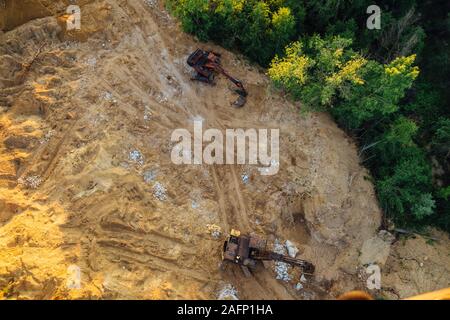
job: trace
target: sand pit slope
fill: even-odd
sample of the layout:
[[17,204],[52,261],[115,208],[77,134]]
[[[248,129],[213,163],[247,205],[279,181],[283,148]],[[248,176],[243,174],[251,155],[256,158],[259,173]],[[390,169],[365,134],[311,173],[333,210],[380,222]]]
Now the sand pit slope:
[[[78,33],[66,33],[61,18],[49,16],[32,20],[0,35],[0,282],[1,296],[8,298],[75,298],[216,299],[224,288],[234,287],[240,299],[305,299],[332,298],[347,290],[364,287],[359,276],[361,265],[359,257],[364,244],[378,233],[381,215],[367,171],[360,166],[355,145],[326,114],[300,115],[299,108],[271,88],[263,72],[242,58],[211,44],[200,43],[183,33],[158,1],[86,1],[82,6],[82,30]],[[274,176],[261,176],[254,165],[174,165],[170,159],[172,130],[179,128],[193,129],[194,120],[203,120],[203,128],[270,128],[280,128],[280,171]],[[289,240],[299,249],[298,257],[308,259],[316,265],[316,275],[303,283],[303,289],[295,290],[301,276],[294,271],[290,281],[277,280],[272,266],[262,267],[249,279],[237,268],[219,269],[220,253],[225,234],[233,228],[265,236],[274,243]],[[229,103],[236,98],[226,80],[219,76],[214,87],[192,81],[185,59],[196,47],[211,48],[222,53],[224,67],[245,83],[249,91],[248,103],[241,109],[233,109]],[[386,263],[394,274],[398,273],[396,261],[388,259]],[[211,225],[220,227],[221,235],[211,234]],[[70,285],[73,276],[79,283]]]

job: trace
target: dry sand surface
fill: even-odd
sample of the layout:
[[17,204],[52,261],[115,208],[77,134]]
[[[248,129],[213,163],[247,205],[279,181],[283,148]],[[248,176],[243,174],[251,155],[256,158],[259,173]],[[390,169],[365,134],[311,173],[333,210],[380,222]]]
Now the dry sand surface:
[[[367,171],[360,165],[355,144],[326,114],[300,114],[299,108],[273,89],[263,71],[241,57],[212,44],[201,43],[186,35],[156,0],[100,1],[78,1],[82,11],[82,30],[77,32],[65,30],[64,1],[25,1],[26,7],[9,0],[0,1],[0,26],[6,31],[0,35],[0,297],[28,299],[49,298],[215,299],[235,294],[240,299],[306,299],[333,298],[348,290],[365,288],[365,264],[378,263],[382,271],[382,289],[371,293],[396,299],[449,286],[450,242],[446,234],[433,231],[441,240],[433,243],[422,237],[399,239],[380,232],[381,214]],[[170,159],[172,130],[179,128],[192,129],[194,120],[203,120],[203,128],[280,128],[280,172],[273,176],[261,176],[254,165],[173,165]],[[289,281],[277,279],[273,263],[259,267],[249,279],[235,266],[219,270],[223,239],[232,228],[261,235],[277,245],[289,240],[299,249],[297,256],[315,263],[317,271],[313,277],[301,277],[297,270],[290,270]],[[244,82],[249,91],[248,103],[240,110],[229,105],[236,97],[224,77],[218,77],[216,86],[190,81],[191,72],[185,62],[188,55],[198,47],[221,52],[224,68]],[[81,287],[73,287],[68,282],[74,267],[80,269]]]

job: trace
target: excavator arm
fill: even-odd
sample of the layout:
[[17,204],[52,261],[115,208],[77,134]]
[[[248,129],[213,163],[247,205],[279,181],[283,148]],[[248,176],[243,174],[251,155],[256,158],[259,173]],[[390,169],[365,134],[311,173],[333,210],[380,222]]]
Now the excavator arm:
[[248,94],[245,88],[244,87],[243,83],[239,80],[235,78],[230,75],[219,65],[217,65],[216,68],[217,71],[222,74],[228,79],[236,85],[239,89],[238,94],[239,92],[239,95],[246,97]]
[[284,262],[291,265],[300,267],[304,273],[310,274],[314,274],[315,268],[313,264],[307,261],[300,259],[296,259],[289,256],[268,251],[266,252],[259,253],[252,255],[252,259],[264,261],[262,260],[269,261],[277,261]]

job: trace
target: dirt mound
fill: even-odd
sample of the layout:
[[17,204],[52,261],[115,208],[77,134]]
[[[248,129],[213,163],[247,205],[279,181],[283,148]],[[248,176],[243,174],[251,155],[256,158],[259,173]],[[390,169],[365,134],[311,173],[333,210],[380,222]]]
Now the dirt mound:
[[[438,290],[450,286],[450,240],[447,233],[432,229],[429,237],[417,236],[413,237],[401,238],[392,245],[390,254],[383,269],[382,295],[391,299],[404,298],[427,292]],[[440,239],[437,241],[432,239]]]
[[[98,1],[82,5],[81,37],[66,34],[60,17],[53,15],[30,21],[0,36],[0,210],[0,286],[5,297],[24,298],[217,298],[223,288],[235,288],[240,299],[303,299],[328,298],[362,285],[358,277],[359,255],[364,243],[376,235],[381,216],[367,172],[359,164],[355,145],[326,114],[300,115],[298,108],[272,89],[264,73],[244,59],[211,44],[202,44],[182,32],[160,2],[132,0],[128,1]],[[170,159],[172,130],[179,128],[193,129],[194,120],[203,120],[203,128],[280,128],[280,172],[273,176],[261,176],[254,165],[174,165]],[[290,282],[276,280],[274,270],[262,268],[251,278],[246,279],[238,268],[218,269],[223,238],[232,228],[259,233],[280,244],[289,239],[299,250],[298,256],[316,264],[316,275],[299,288],[300,274],[292,272]],[[249,91],[248,103],[241,109],[232,108],[229,103],[235,99],[227,81],[221,76],[214,87],[192,81],[186,58],[197,47],[210,48],[222,53],[224,67],[245,83]],[[79,270],[79,287],[67,285],[73,270]],[[210,225],[219,227],[212,235]],[[8,24],[13,27],[27,20]],[[55,8],[65,3],[55,2]]]
[[4,31],[8,31],[31,20],[57,14],[59,12],[65,9],[65,5],[63,1],[41,0],[24,0],[20,1],[10,0],[2,0],[0,3],[0,30]]

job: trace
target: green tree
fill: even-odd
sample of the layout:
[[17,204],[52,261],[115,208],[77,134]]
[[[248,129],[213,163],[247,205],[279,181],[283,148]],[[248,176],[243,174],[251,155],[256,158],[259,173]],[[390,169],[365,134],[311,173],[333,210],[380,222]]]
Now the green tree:
[[264,2],[256,2],[251,11],[248,17],[248,23],[243,31],[243,33],[240,37],[242,44],[242,48],[245,54],[246,54],[255,61],[263,65],[265,65],[270,60],[272,53],[270,48],[267,44],[267,40],[269,39],[269,31],[271,22],[269,6]]
[[308,69],[312,64],[312,62],[309,58],[302,54],[302,44],[299,42],[295,42],[286,48],[286,55],[282,59],[276,56],[272,62],[270,67],[268,70],[268,74],[276,87],[285,89],[288,92],[296,99],[300,99],[302,92],[302,86],[306,83],[308,75],[307,73]]
[[292,39],[295,33],[295,29],[296,25],[294,16],[291,14],[291,10],[286,7],[280,7],[277,12],[272,15],[272,19],[271,42],[274,48],[272,55],[273,57],[273,53],[277,54],[281,54],[286,46],[287,46]]
[[432,149],[434,153],[442,157],[444,161],[450,158],[450,118],[441,117],[438,121],[436,125],[437,128],[431,142]]
[[209,5],[209,0],[169,0],[168,5],[171,10],[180,20],[184,31],[191,33],[197,36],[200,40],[205,41],[209,39],[209,30],[212,24]]
[[[295,98],[301,98],[309,109],[320,110],[324,108],[331,107],[336,98],[340,96],[345,96],[348,91],[350,86],[363,84],[363,80],[359,77],[360,70],[366,62],[364,58],[354,52],[350,49],[346,50],[351,44],[351,40],[339,37],[335,37],[323,39],[316,35],[315,36],[287,47],[284,58],[276,57],[271,64],[268,73],[277,86],[284,84],[284,89]],[[290,86],[285,86],[287,82]]]
[[386,213],[397,222],[404,224],[412,221],[419,221],[432,214],[435,204],[429,191],[431,184],[431,169],[421,151],[417,148],[415,158],[401,158],[394,167],[384,171],[391,171],[391,174],[386,175],[377,181],[376,185],[381,205]]
[[406,92],[412,85],[419,73],[418,67],[414,66],[415,56],[412,55],[408,57],[400,57],[386,65],[379,64],[378,62],[370,61],[361,69],[361,77],[364,81],[364,85],[356,86],[351,87],[344,100],[339,106],[339,108],[334,108],[332,112],[340,122],[346,127],[350,129],[355,129],[362,126],[366,122],[370,121],[376,118],[380,119],[399,110],[399,101],[405,97]]

